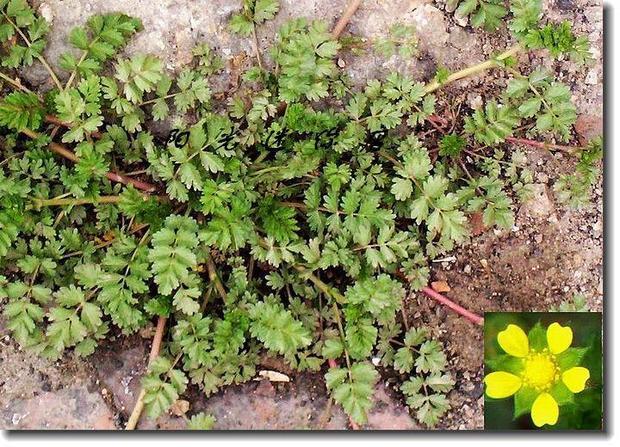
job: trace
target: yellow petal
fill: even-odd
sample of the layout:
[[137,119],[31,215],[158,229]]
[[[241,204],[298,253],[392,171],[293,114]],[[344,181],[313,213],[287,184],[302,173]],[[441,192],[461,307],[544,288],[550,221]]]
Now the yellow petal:
[[569,390],[574,393],[579,393],[585,389],[585,385],[587,381],[590,377],[590,373],[588,369],[583,367],[573,367],[562,373],[562,380]]
[[518,376],[502,371],[489,373],[484,379],[486,386],[486,395],[492,398],[503,398],[511,396],[519,390],[521,386],[521,380]]
[[541,427],[546,424],[551,425],[555,425],[557,422],[559,414],[559,408],[557,403],[553,397],[548,393],[541,393],[536,399],[533,404],[531,412],[531,416],[534,423],[537,427]]
[[547,343],[550,350],[553,354],[559,354],[563,352],[571,345],[573,337],[572,329],[569,327],[563,327],[558,323],[552,323],[547,329]]
[[527,336],[523,330],[520,327],[513,324],[509,324],[506,329],[498,334],[497,339],[500,346],[506,353],[516,357],[523,357],[527,356],[529,349],[529,345]]

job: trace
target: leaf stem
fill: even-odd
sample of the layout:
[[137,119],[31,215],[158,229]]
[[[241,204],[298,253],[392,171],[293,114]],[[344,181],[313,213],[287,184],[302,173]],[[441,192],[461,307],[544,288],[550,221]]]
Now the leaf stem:
[[[138,225],[132,229],[126,234],[130,235],[136,233],[149,226],[151,224],[145,223]],[[94,249],[98,249],[103,248],[112,244],[113,244],[116,239],[116,237],[101,243],[94,246]],[[80,255],[85,252],[81,249],[80,251],[76,251],[66,254],[59,258],[61,260]]]
[[210,281],[213,282],[221,298],[226,302],[228,297],[227,298],[227,293],[219,276],[215,264],[210,255],[206,261],[207,268]]
[[33,202],[37,208],[56,206],[72,206],[88,204],[111,204],[120,202],[121,196],[115,195],[117,196],[101,196],[97,198],[62,198],[42,199],[34,198]]
[[[348,419],[352,430],[359,430],[360,428],[358,424],[349,416]],[[338,365],[335,359],[328,359],[328,365],[330,369],[333,368],[338,368]],[[331,407],[334,398],[330,398],[327,404]]]
[[[160,316],[158,319],[155,333],[151,347],[147,366],[147,370],[150,365],[159,354],[165,328],[167,317]],[[124,430],[132,430],[136,428],[138,422],[144,406],[144,399],[146,392],[144,388],[142,388],[133,409],[129,419]]]
[[346,304],[346,298],[336,290],[325,283],[316,276],[309,271],[304,267],[300,265],[293,265],[293,268],[303,275],[315,285],[320,290],[327,295],[333,298],[337,303],[342,304]]
[[[71,72],[70,76],[65,85],[64,90],[67,90],[72,84],[77,74],[78,67],[83,63],[86,58],[88,54],[88,50],[83,50],[83,51],[79,60],[76,65],[76,68]],[[97,40],[99,38],[97,37],[93,42]],[[90,46],[89,44],[89,49],[92,44],[92,42]]]
[[578,152],[584,148],[580,146],[574,146],[560,145],[523,138],[511,137],[506,137],[506,141],[516,144],[518,144],[546,150],[556,150],[564,152],[570,155],[574,155]]
[[[484,318],[468,310],[457,304],[448,298],[432,289],[431,287],[425,286],[420,290],[426,295],[442,304],[458,314],[466,318],[475,324],[482,325],[484,321]],[[402,271],[396,270],[394,274],[406,282],[410,282],[406,276]]]
[[[53,81],[56,85],[61,92],[63,89],[62,85],[59,80],[57,76],[51,67],[46,60],[42,55],[37,55],[36,58],[38,59],[48,72]],[[6,20],[7,20],[20,36],[24,41],[30,49],[32,45],[30,41],[20,28],[18,27],[4,11],[2,11],[2,14]]]
[[137,106],[140,107],[154,103],[161,99],[169,99],[177,96],[177,95],[181,93],[182,92],[178,92],[176,93],[168,94],[162,97],[160,97],[145,101],[138,104]]
[[17,79],[13,79],[7,75],[1,72],[0,73],[0,78],[4,80],[9,83],[12,87],[18,90],[20,90],[24,92],[34,94],[31,90],[24,86],[18,78]]
[[59,90],[62,90],[62,85],[56,74],[43,56],[37,56],[39,60],[49,73],[53,81],[56,85]]
[[[156,191],[156,186],[148,183],[113,172],[107,172],[105,175],[110,181],[127,185],[131,185],[137,189],[150,193]],[[48,146],[51,151],[54,152],[75,163],[79,161],[78,157],[71,151],[63,145],[55,142],[50,142]],[[27,128],[24,128],[19,131],[33,140],[42,136],[38,133]]]
[[[65,127],[70,129],[72,127],[72,123],[65,122],[61,120],[57,117],[53,115],[47,115],[45,116],[45,120],[46,122],[54,125],[57,126]],[[102,136],[100,132],[96,131],[94,131],[89,134],[91,137],[99,139]]]
[[462,316],[474,323],[480,325],[484,324],[484,318],[470,311],[455,303],[446,297],[427,286],[422,289],[422,291],[424,294],[432,298]]
[[338,306],[337,302],[333,302],[333,311],[336,322],[338,327],[339,333],[343,347],[344,354],[350,380],[352,380],[351,369],[351,364],[349,355],[348,351],[346,347],[346,336],[342,322],[342,320]]
[[252,22],[252,30],[253,42],[255,54],[259,68],[263,71],[263,68],[258,39],[257,37],[256,26],[254,22]]
[[332,34],[333,39],[337,40],[361,4],[361,0],[351,0],[348,5],[346,9],[334,27],[331,34]]
[[466,68],[449,75],[446,80],[440,83],[436,80],[434,80],[425,86],[425,94],[431,93],[451,83],[464,78],[474,75],[478,73],[497,66],[499,62],[508,58],[516,54],[523,49],[518,43],[497,56],[475,65]]

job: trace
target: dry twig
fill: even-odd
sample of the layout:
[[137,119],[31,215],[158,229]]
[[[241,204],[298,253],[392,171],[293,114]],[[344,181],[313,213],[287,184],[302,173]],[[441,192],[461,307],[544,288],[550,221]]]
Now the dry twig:
[[[155,332],[147,366],[147,371],[149,366],[159,354],[167,319],[168,318],[159,316]],[[142,388],[129,419],[124,430],[131,430],[135,429],[140,418],[144,405],[144,398],[147,392]]]
[[346,26],[361,4],[361,0],[351,0],[348,6],[339,20],[334,27],[332,31],[332,37],[337,40],[343,31]]

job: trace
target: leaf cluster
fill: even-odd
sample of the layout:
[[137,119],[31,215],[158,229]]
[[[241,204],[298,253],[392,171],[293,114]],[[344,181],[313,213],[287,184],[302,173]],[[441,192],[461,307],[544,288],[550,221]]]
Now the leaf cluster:
[[88,19],[85,26],[73,28],[69,34],[69,43],[81,52],[78,57],[71,52],[62,53],[59,62],[62,69],[73,72],[82,76],[86,76],[100,71],[103,63],[112,57],[127,43],[129,38],[136,32],[143,28],[140,20],[123,14],[111,13],[112,14],[96,15]]
[[397,349],[393,355],[393,365],[395,370],[402,374],[410,375],[409,379],[401,385],[401,390],[406,397],[406,402],[420,422],[431,427],[437,424],[441,417],[450,407],[446,394],[450,391],[455,383],[450,373],[446,372],[447,366],[447,360],[442,347],[438,341],[430,339],[425,328],[412,328],[404,334],[403,346]]
[[418,51],[418,38],[415,31],[415,27],[401,22],[391,25],[388,31],[388,36],[378,39],[372,43],[376,51],[385,57],[390,57],[396,54],[404,58],[410,58],[415,56]]
[[509,82],[506,92],[506,96],[516,107],[521,118],[528,119],[536,119],[536,124],[531,133],[545,136],[549,133],[557,135],[564,141],[569,141],[570,133],[577,116],[575,107],[571,100],[570,89],[564,84],[554,81],[550,75],[544,70],[535,70],[527,77],[516,77]]
[[22,66],[31,66],[35,60],[41,56],[46,44],[46,36],[50,28],[44,18],[37,16],[33,8],[24,0],[0,0],[0,63],[2,67],[15,68]]
[[230,20],[229,25],[232,31],[244,36],[247,36],[251,34],[255,26],[274,18],[279,9],[279,4],[278,0],[243,0],[241,13],[234,14]]
[[455,13],[463,17],[470,17],[471,25],[475,27],[482,27],[488,31],[493,31],[500,27],[501,19],[507,15],[508,11],[504,5],[504,0],[461,0]]

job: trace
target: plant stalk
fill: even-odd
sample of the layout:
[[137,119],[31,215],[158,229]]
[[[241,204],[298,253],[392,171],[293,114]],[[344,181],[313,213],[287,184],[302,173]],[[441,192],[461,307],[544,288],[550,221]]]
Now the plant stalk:
[[476,74],[491,68],[496,67],[498,62],[513,56],[522,50],[521,46],[517,44],[495,57],[478,64],[466,68],[451,74],[445,81],[440,83],[436,80],[434,80],[425,86],[425,93],[428,94],[433,92],[446,85],[456,81]]
[[[453,302],[453,301],[437,292],[430,287],[426,286],[421,291],[426,295],[434,299],[451,310],[464,317],[475,324],[482,325],[484,321],[483,317],[476,314]],[[402,280],[408,283],[409,281],[406,276],[399,270],[397,270],[393,273]]]
[[18,80],[13,79],[7,75],[1,72],[0,73],[0,79],[2,79],[7,82],[14,88],[17,90],[20,90],[24,92],[34,94],[34,92],[33,92],[25,86]]
[[[350,417],[349,418],[349,423],[351,427],[352,430],[359,430],[360,428],[358,424]],[[339,366],[338,365],[335,359],[328,359],[328,365],[330,369],[332,368],[336,368]],[[331,398],[328,403],[331,404],[332,400]]]
[[252,23],[252,32],[253,42],[255,54],[259,68],[263,70],[262,58],[261,57],[259,45],[257,36],[256,27],[255,23]]
[[[137,189],[150,193],[156,191],[156,186],[145,182],[112,172],[109,172],[104,175],[111,181],[127,185],[131,185]],[[77,156],[63,145],[53,142],[51,142],[48,147],[54,152],[75,163],[79,161]],[[21,133],[33,139],[40,138],[40,134],[27,128],[25,128],[20,130]]]
[[83,198],[79,199],[75,198],[63,198],[41,199],[34,199],[33,202],[37,208],[56,206],[72,206],[90,204],[109,204],[121,202],[121,196],[101,196],[97,198]]
[[294,265],[293,268],[302,274],[306,275],[309,280],[320,290],[327,295],[332,297],[337,303],[342,304],[346,303],[346,299],[344,296],[311,273],[304,267],[299,265]]
[[[48,72],[51,78],[59,90],[63,92],[63,87],[54,71],[42,55],[35,56],[41,63]],[[15,30],[23,40],[29,48],[32,46],[31,42],[21,29],[11,19],[3,10],[2,14],[7,21]]]
[[544,142],[537,141],[524,138],[510,137],[505,137],[506,141],[516,144],[518,144],[546,150],[557,150],[566,153],[570,155],[574,155],[584,148],[580,146],[574,146],[560,145]]
[[[147,370],[150,365],[159,354],[167,319],[168,318],[160,316],[158,320],[147,366]],[[146,392],[144,388],[142,388],[135,404],[134,408],[126,425],[125,430],[132,430],[136,428],[138,422],[144,407],[144,399]]]
[[361,4],[361,0],[351,0],[343,14],[334,27],[332,31],[332,35],[333,39],[337,40]]
[[[81,55],[76,65],[76,68],[71,72],[70,76],[65,85],[64,89],[65,91],[69,89],[77,75],[77,67],[79,67],[84,61],[88,54],[88,50],[84,50]],[[95,41],[98,39],[96,37]],[[89,47],[90,49],[90,44]]]
[[180,92],[176,92],[178,93],[174,93],[168,94],[160,98],[156,98],[139,103],[138,106],[139,107],[151,104],[156,102],[161,99],[169,99],[177,96]]
[[215,265],[211,257],[209,256],[206,262],[209,278],[211,282],[213,282],[222,300],[227,301],[227,293],[219,276]]
[[430,297],[434,299],[445,306],[474,323],[482,326],[484,322],[484,318],[470,311],[455,303],[446,297],[437,292],[430,287],[426,286],[422,290],[423,293]]

